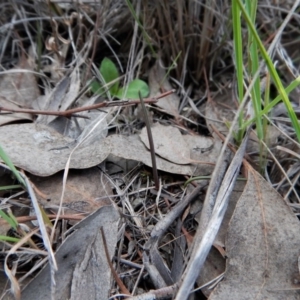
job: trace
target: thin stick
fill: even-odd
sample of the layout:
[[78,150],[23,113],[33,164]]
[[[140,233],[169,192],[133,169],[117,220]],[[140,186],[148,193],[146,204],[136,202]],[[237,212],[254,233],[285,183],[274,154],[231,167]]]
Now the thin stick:
[[154,146],[152,134],[150,124],[147,113],[146,107],[144,103],[144,101],[141,95],[140,90],[139,92],[140,101],[142,108],[142,109],[144,116],[147,132],[150,149],[152,165],[153,176],[155,184],[155,187],[158,192],[159,188],[159,181],[157,168],[156,163],[156,159]]
[[[41,115],[51,115],[67,117],[68,118],[77,113],[80,112],[106,107],[117,106],[127,106],[131,105],[140,104],[140,100],[134,100],[130,101],[126,100],[128,101],[122,101],[106,102],[98,103],[93,105],[71,109],[64,111],[46,111],[27,109],[9,109],[4,107],[0,107],[0,112],[3,111],[14,113],[27,113]],[[160,99],[165,97],[173,93],[174,93],[175,90],[171,90],[157,96],[157,97],[143,99],[145,103],[155,103]]]
[[104,231],[102,226],[100,229],[103,241],[103,244],[106,257],[110,268],[113,276],[120,289],[123,294],[131,295],[131,294],[122,281],[119,277],[117,273],[114,268],[110,259],[109,253],[105,236]]

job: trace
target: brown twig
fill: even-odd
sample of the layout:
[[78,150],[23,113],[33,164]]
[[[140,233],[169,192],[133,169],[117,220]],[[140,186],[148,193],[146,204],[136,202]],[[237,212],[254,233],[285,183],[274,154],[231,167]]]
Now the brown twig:
[[124,294],[131,295],[131,294],[122,281],[119,277],[117,273],[114,268],[110,259],[108,250],[105,236],[104,231],[102,226],[100,229],[103,241],[104,248],[107,260],[113,276],[116,282],[120,288],[121,292]]
[[139,92],[140,101],[142,108],[142,110],[144,114],[144,116],[147,132],[149,144],[151,156],[152,166],[154,182],[155,182],[155,187],[158,192],[159,189],[159,181],[157,168],[156,163],[155,149],[152,135],[150,123],[147,114],[147,109],[146,111],[145,101],[142,97],[140,91]]
[[[102,107],[121,106],[127,106],[131,105],[140,104],[140,100],[134,100],[128,101],[121,101],[107,102],[98,103],[93,105],[71,109],[64,111],[46,111],[27,109],[9,109],[4,107],[0,107],[0,112],[3,111],[13,113],[27,113],[41,115],[50,115],[66,117],[68,118],[79,112],[87,111],[95,109],[104,108]],[[175,90],[171,90],[157,96],[157,97],[148,98],[144,99],[145,104],[146,103],[155,103],[160,99],[165,97],[173,93],[174,93]]]

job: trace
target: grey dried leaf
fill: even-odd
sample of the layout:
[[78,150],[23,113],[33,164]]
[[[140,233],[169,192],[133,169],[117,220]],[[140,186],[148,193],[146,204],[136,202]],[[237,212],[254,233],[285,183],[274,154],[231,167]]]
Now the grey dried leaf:
[[19,63],[17,67],[10,70],[8,70],[6,74],[0,75],[0,96],[10,102],[15,104],[20,107],[24,107],[27,108],[31,107],[33,101],[38,98],[40,94],[35,75],[33,73],[33,66],[30,60],[26,60],[22,59]]
[[[150,89],[150,97],[154,97],[160,94],[162,90],[164,91],[168,91],[173,89],[166,76],[166,72],[162,61],[159,59],[150,71],[148,80]],[[180,100],[178,96],[174,93],[170,95],[159,100],[155,105],[163,109],[168,113],[176,117],[178,116],[178,109]]]
[[[138,161],[152,167],[152,164],[149,150],[148,150],[140,139],[138,135],[125,136],[119,135],[112,135],[107,137],[106,141],[111,145],[111,156],[108,158],[122,165],[122,160]],[[199,137],[194,137],[194,142],[188,139],[187,140],[188,144],[190,141],[189,147],[192,158],[196,160],[200,160],[209,163],[214,163],[219,152],[221,145],[220,143],[209,138],[197,136]],[[199,164],[181,165],[173,163],[158,156],[156,156],[157,169],[170,173],[195,176],[207,175],[212,173],[213,167],[212,165]],[[202,152],[200,148],[193,149],[195,144],[202,145],[198,142],[202,140],[207,141],[203,145],[211,143],[209,150]]]
[[[102,207],[72,228],[72,234],[68,236],[55,255],[59,269],[55,274],[55,278],[56,284],[54,294],[54,299],[60,300],[67,299],[94,299],[105,300],[109,298],[111,279],[111,271],[106,257],[100,230],[101,226],[105,233],[106,241],[110,258],[111,259],[114,253],[117,240],[118,221],[120,217],[118,211],[111,205]],[[22,292],[22,300],[33,299],[43,299],[49,299],[51,294],[51,282],[49,265],[47,265],[38,275],[34,280],[29,283]]]
[[[110,200],[97,200],[98,197],[113,194],[110,183],[105,175],[104,177],[102,172],[99,168],[95,167],[93,168],[78,170],[69,170],[68,177],[65,188],[63,205],[65,214],[82,213],[91,213],[100,207],[105,203],[110,204]],[[34,184],[47,198],[42,198],[41,194],[37,195],[40,204],[42,204],[44,208],[50,207],[53,209],[57,209],[60,204],[60,200],[62,192],[62,180],[63,176],[62,171],[51,176],[43,177],[31,175],[30,179]]]
[[283,199],[265,179],[254,170],[252,169],[248,171],[248,180],[244,191],[238,202],[229,225],[226,247],[226,252],[228,257],[225,275],[225,280],[220,283],[210,297],[211,300],[228,299],[299,299],[299,277],[298,262],[300,238],[299,233],[300,227],[299,222],[296,217]]
[[[0,116],[0,126],[10,123],[23,120],[27,120],[31,121],[33,120],[33,116],[32,114],[24,113],[1,113]],[[9,109],[19,109],[19,106],[9,101],[1,96],[0,97],[0,106]]]
[[[3,148],[8,154],[15,165],[35,175],[42,176],[48,176],[64,169],[71,152],[75,145],[75,141],[62,135],[54,130],[45,125],[39,124],[20,124],[16,125],[8,125],[0,128],[0,140]],[[105,141],[100,141],[92,144],[83,144],[73,153],[70,164],[70,169],[86,169],[97,165],[107,158],[110,152],[110,145]]]
[[[190,150],[188,146],[180,132],[177,128],[170,126],[164,126],[158,123],[151,127],[151,130],[153,138],[155,153],[163,158],[164,158],[171,162],[178,164],[190,164],[191,162],[190,154]],[[150,148],[148,138],[146,127],[144,127],[141,132],[140,137],[141,139],[148,149]]]

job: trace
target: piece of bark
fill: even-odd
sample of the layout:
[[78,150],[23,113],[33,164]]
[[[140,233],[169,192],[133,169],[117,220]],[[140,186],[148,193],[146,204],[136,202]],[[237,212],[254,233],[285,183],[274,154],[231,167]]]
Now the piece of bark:
[[[111,271],[105,253],[100,228],[102,227],[105,233],[107,245],[109,251],[110,259],[113,255],[117,239],[117,235],[119,214],[113,206],[104,206],[72,228],[73,233],[69,236],[58,250],[55,256],[58,266],[58,270],[55,275],[56,286],[52,290],[52,298],[57,300],[70,299],[74,300],[79,299],[99,299],[107,300],[109,297],[111,281]],[[48,264],[28,286],[22,291],[22,300],[41,299],[51,299],[51,280],[49,264]]]

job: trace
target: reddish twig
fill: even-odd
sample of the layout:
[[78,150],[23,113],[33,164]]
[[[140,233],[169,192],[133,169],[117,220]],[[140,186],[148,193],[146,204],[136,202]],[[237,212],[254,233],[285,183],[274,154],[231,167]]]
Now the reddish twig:
[[113,276],[120,289],[123,294],[131,295],[131,294],[122,281],[119,277],[117,273],[113,267],[112,262],[111,262],[108,249],[104,232],[103,227],[100,228],[100,229],[102,237],[105,254],[110,268]]
[[[0,112],[3,111],[13,113],[26,113],[40,115],[50,115],[66,117],[68,118],[75,114],[79,112],[87,111],[95,109],[104,108],[102,107],[121,106],[127,106],[131,105],[140,104],[140,100],[134,100],[130,101],[126,100],[128,101],[121,101],[107,102],[98,103],[93,105],[71,109],[64,111],[46,111],[27,109],[10,109],[2,107],[0,107]],[[171,90],[169,91],[161,94],[156,97],[148,98],[144,99],[145,104],[146,103],[155,103],[160,99],[165,97],[175,92],[175,90]]]

